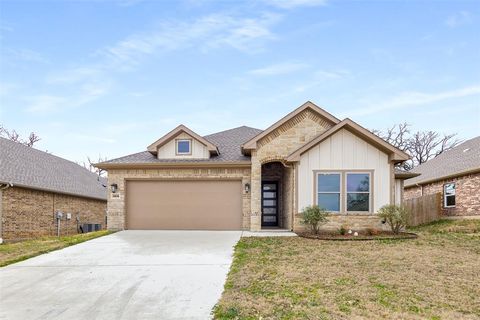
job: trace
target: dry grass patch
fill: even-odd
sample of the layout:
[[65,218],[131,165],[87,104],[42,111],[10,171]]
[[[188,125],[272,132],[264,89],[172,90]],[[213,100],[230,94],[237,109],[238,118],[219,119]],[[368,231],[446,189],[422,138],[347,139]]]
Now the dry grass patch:
[[221,299],[214,311],[215,319],[376,319],[380,318],[397,319],[480,319],[480,285],[479,281],[480,261],[480,220],[470,222],[456,221],[441,222],[414,229],[421,236],[414,240],[384,240],[361,242],[322,241],[302,238],[242,238],[235,249],[235,258]]
[[64,248],[73,245],[112,233],[106,230],[100,231],[61,237],[43,237],[38,239],[12,243],[7,243],[0,245],[0,267],[17,262],[25,260],[32,257],[52,251]]

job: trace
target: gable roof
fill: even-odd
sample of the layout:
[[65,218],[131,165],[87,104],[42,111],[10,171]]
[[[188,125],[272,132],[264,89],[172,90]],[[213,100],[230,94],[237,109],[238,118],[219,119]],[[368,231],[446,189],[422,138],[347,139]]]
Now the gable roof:
[[416,167],[411,171],[420,174],[419,176],[405,181],[405,187],[409,187],[418,184],[424,184],[452,177],[464,175],[471,173],[480,172],[480,136],[466,141],[459,145]]
[[262,131],[262,130],[245,126],[239,127],[211,134],[203,137],[217,146],[219,151],[218,156],[213,156],[209,159],[159,159],[149,151],[140,152],[97,164],[96,166],[103,169],[115,168],[132,165],[150,167],[150,166],[187,165],[205,165],[214,164],[218,165],[223,164],[235,165],[244,164],[250,164],[250,157],[246,156],[241,153],[240,145]]
[[337,124],[341,121],[323,109],[319,107],[310,101],[307,102],[288,114],[284,117],[248,141],[243,144],[242,147],[243,150],[249,150],[256,149],[256,143],[271,132],[279,127],[286,122],[302,112],[307,109],[310,109],[315,112],[319,114],[329,121],[333,124]]
[[77,164],[67,160],[4,138],[0,138],[0,183],[4,184],[11,183],[15,186],[71,195],[103,200],[107,200],[107,181]]
[[390,155],[389,159],[390,161],[399,162],[404,161],[409,159],[409,155],[388,143],[379,137],[348,118],[347,118],[320,134],[290,154],[286,159],[288,161],[299,161],[301,154],[309,150],[325,139],[329,137],[343,128],[349,131],[380,149]]
[[157,154],[158,148],[177,136],[182,133],[185,133],[194,138],[206,146],[210,153],[218,154],[218,150],[216,146],[206,139],[183,125],[180,125],[147,147],[147,150],[153,154]]

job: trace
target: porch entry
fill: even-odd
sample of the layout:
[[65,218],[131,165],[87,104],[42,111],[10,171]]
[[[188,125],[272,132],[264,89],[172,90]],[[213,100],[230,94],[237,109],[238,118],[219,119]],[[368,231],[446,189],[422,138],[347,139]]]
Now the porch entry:
[[278,182],[272,181],[262,181],[262,221],[262,227],[279,227],[278,214]]

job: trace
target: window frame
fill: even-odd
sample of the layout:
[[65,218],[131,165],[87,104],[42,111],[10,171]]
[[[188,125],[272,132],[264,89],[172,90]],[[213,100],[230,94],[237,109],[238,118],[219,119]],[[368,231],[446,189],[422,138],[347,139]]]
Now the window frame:
[[[348,213],[372,213],[372,193],[373,185],[372,180],[373,176],[373,172],[369,171],[353,171],[347,170],[349,171],[344,171],[344,192],[345,190],[344,198],[345,212]],[[367,192],[349,192],[348,189],[347,182],[348,184],[348,174],[368,174],[369,178],[369,191]],[[348,195],[349,193],[353,194],[369,194],[368,210],[366,211],[362,211],[348,210]]]
[[[456,183],[454,182],[449,182],[451,183],[447,183],[443,184],[443,204],[444,208],[455,208],[456,206]],[[453,195],[449,195],[447,196],[446,193],[446,186],[449,185],[454,185],[454,189],[455,191]],[[453,197],[452,196],[454,197],[454,200],[455,204],[453,205],[447,205],[447,197]]]
[[[314,176],[315,178],[314,185],[315,183],[315,194],[314,201],[315,205],[318,205],[318,196],[320,193],[329,194],[338,194],[339,196],[339,211],[331,211],[327,210],[330,212],[337,213],[341,213],[342,211],[342,172],[336,171],[316,171]],[[330,174],[334,174],[339,175],[339,191],[337,192],[329,191],[325,192],[325,191],[320,192],[318,189],[318,179],[319,175],[323,175]]]
[[[192,148],[193,146],[192,139],[176,139],[175,142],[175,154],[178,155],[192,155]],[[189,143],[189,152],[179,152],[178,146],[179,148],[179,142],[185,142],[185,141]]]
[[[374,178],[375,178],[374,169],[340,169],[336,170],[313,170],[313,204],[318,206],[318,174],[340,174],[340,203],[339,207],[340,211],[331,211],[332,213],[337,214],[345,215],[352,214],[363,214],[365,215],[374,214]],[[369,174],[369,211],[347,211],[347,177],[346,179],[348,173],[362,173]],[[328,192],[319,192],[322,193],[330,193]],[[332,193],[338,193],[336,192],[329,192]]]

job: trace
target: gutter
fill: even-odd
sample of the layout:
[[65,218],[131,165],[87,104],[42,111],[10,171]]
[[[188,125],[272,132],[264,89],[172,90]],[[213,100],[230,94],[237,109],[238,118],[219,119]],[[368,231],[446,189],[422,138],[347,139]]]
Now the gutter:
[[6,183],[1,182],[0,185],[0,244],[4,243],[3,242],[3,238],[2,233],[3,235],[2,215],[3,197],[3,190],[5,190],[9,188],[9,187],[13,187],[13,183],[10,182]]
[[216,162],[210,161],[208,162],[165,162],[143,163],[98,163],[93,166],[97,167],[97,168],[106,170],[111,169],[126,169],[133,168],[131,169],[147,168],[145,169],[152,168],[197,168],[202,167],[212,168],[225,167],[246,168],[251,167],[251,161],[228,162],[220,161]]
[[[44,188],[28,185],[19,184],[15,184],[15,187],[23,188],[25,189],[29,189],[47,192],[65,195],[78,197],[81,198],[92,199],[96,200],[107,201],[108,196],[106,195],[105,198],[97,197],[93,196],[83,195],[56,190],[52,189]],[[9,187],[14,187],[13,183],[9,182]],[[5,184],[4,182],[0,182],[0,186],[3,184]],[[2,190],[1,187],[0,187],[0,191]],[[4,188],[3,190],[7,189],[8,188]],[[106,189],[106,194],[107,194],[107,190]]]
[[452,178],[454,178],[467,175],[469,174],[480,173],[480,168],[475,168],[473,169],[469,169],[461,171],[451,174],[439,177],[429,179],[421,181],[416,182],[412,182],[409,184],[404,186],[405,188],[409,188],[417,186],[435,182]]

